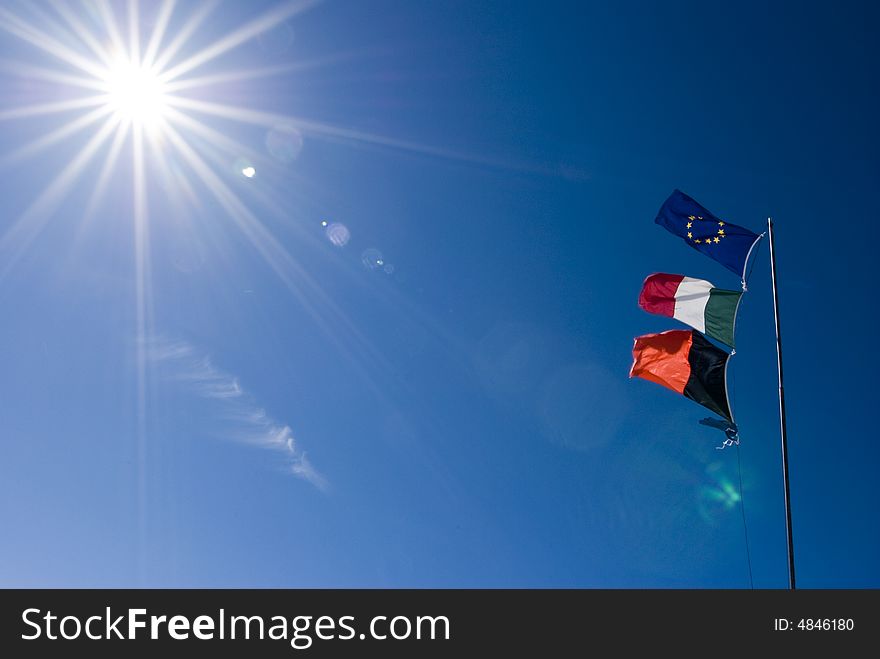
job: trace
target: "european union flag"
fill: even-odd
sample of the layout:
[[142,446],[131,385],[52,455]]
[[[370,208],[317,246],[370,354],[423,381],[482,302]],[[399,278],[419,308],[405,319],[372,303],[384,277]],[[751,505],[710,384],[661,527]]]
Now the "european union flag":
[[664,203],[654,222],[682,238],[688,245],[718,262],[741,277],[745,285],[745,270],[751,250],[761,237],[748,229],[726,222],[715,216],[692,198],[676,189]]

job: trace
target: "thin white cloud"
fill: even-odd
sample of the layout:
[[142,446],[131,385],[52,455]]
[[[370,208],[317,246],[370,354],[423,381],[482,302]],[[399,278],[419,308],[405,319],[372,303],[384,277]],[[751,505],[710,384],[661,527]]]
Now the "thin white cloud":
[[318,472],[308,460],[305,452],[302,452],[297,459],[292,462],[290,468],[292,473],[296,476],[304,479],[311,483],[323,491],[327,491],[329,485],[323,475]]
[[158,338],[147,342],[146,353],[151,362],[162,365],[162,371],[169,380],[177,383],[188,393],[216,403],[218,416],[227,422],[229,435],[235,439],[280,453],[286,458],[288,472],[310,483],[322,491],[330,489],[327,480],[308,460],[304,451],[300,449],[290,426],[278,422],[257,405],[253,397],[242,388],[237,378],[214,365],[210,357],[185,341],[162,338]]

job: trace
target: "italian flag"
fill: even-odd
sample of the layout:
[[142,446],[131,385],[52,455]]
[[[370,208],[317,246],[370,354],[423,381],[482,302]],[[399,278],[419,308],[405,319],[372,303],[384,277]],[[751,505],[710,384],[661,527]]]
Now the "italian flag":
[[731,422],[733,418],[729,405],[726,383],[726,371],[730,355],[710,342],[699,333],[691,330],[671,330],[665,332],[640,336],[635,339],[633,350],[633,362],[629,377],[638,377],[659,384],[700,404]]
[[718,289],[711,282],[675,274],[655,273],[646,279],[639,297],[639,306],[647,312],[673,318],[729,346],[734,347],[734,333],[737,310],[742,296],[742,292]]

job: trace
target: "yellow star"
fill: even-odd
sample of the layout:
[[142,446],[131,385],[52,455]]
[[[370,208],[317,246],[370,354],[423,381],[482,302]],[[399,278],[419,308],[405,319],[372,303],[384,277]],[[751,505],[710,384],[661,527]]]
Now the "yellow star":
[[723,229],[719,229],[718,232],[719,235],[723,236],[725,235],[725,231]]
[[692,224],[693,224],[690,220],[687,224],[687,228],[692,228]]
[[694,219],[695,221],[696,217],[692,215],[687,217],[689,218],[688,219],[693,221]]
[[714,243],[718,243],[720,242],[720,238],[716,236],[714,239]]
[[701,240],[700,239],[696,239],[693,241],[697,244],[700,244],[701,242]]
[[724,226],[725,223],[723,221],[719,221],[719,226]]
[[697,216],[697,219],[701,220],[704,218],[701,216]]
[[692,232],[688,232],[687,235],[688,238],[693,238],[693,236]]

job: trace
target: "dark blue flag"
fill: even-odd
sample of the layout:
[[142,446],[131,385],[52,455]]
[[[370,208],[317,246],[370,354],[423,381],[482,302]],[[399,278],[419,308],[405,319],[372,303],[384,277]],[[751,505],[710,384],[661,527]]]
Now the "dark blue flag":
[[761,236],[749,230],[722,220],[714,215],[689,196],[676,189],[664,203],[655,220],[657,224],[683,239],[691,247],[717,261],[740,276],[745,286],[745,270],[750,252]]

